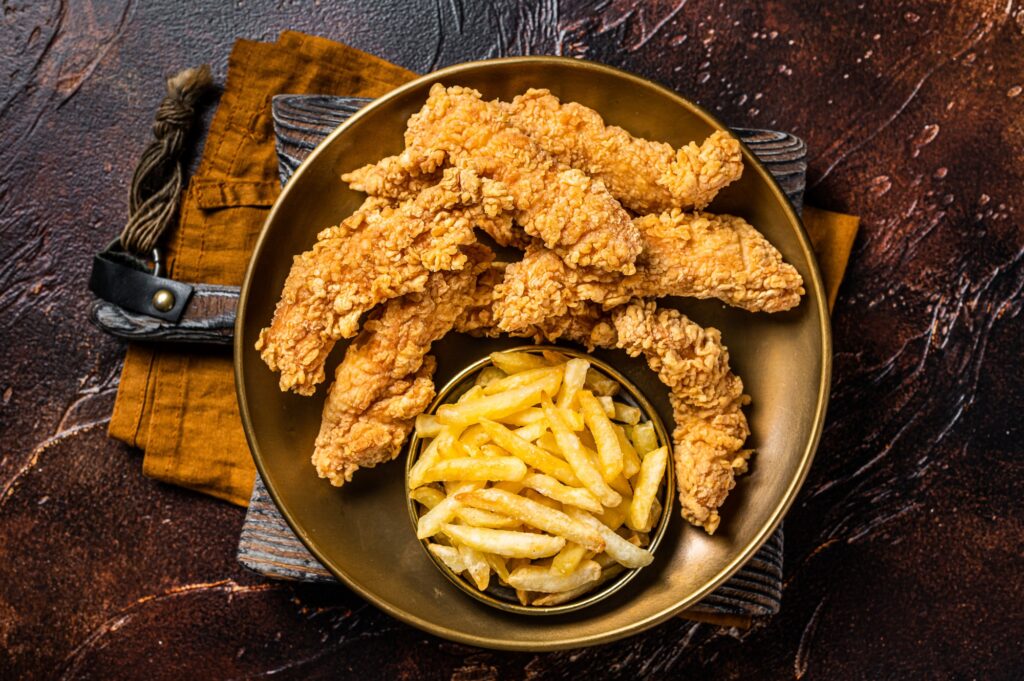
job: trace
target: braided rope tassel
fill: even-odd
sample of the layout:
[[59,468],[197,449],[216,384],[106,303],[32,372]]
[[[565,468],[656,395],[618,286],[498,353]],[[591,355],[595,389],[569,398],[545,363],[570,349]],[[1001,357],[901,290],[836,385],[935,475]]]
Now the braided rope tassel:
[[181,155],[187,135],[193,122],[197,103],[204,91],[212,85],[212,77],[208,64],[183,70],[166,81],[167,93],[156,114],[153,126],[154,139],[145,150],[133,176],[129,199],[129,217],[120,238],[122,248],[141,256],[149,256],[175,215],[182,186]]

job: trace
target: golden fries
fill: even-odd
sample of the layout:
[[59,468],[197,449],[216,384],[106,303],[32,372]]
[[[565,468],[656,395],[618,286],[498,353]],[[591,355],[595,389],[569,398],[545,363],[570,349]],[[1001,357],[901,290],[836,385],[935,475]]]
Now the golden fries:
[[527,467],[521,460],[515,457],[468,457],[449,459],[438,462],[424,474],[422,480],[426,483],[440,481],[458,480],[473,481],[499,481],[508,480],[515,481],[522,480],[527,472]]
[[542,358],[536,355],[524,352],[497,352],[491,354],[489,358],[495,366],[507,374],[513,374],[528,370],[549,366],[550,364]]
[[460,546],[467,546],[476,550],[508,557],[523,558],[541,558],[557,554],[564,546],[566,542],[564,538],[541,534],[445,524],[441,530]]
[[456,502],[508,516],[543,531],[583,545],[589,550],[600,552],[604,550],[604,542],[600,533],[584,524],[573,519],[565,513],[548,507],[522,496],[513,495],[501,490],[490,488],[458,495]]
[[631,527],[635,529],[643,528],[647,523],[656,494],[666,470],[668,455],[668,448],[664,446],[647,454],[642,461],[636,484],[628,518]]
[[627,424],[632,425],[638,424],[641,416],[641,411],[637,408],[614,400],[613,405],[615,413],[614,420]]
[[470,399],[454,404],[443,405],[437,409],[438,420],[444,425],[468,425],[486,418],[494,419],[512,414],[536,403],[542,394],[553,392],[561,382],[561,377],[557,374],[551,374],[534,383],[501,393]]
[[601,568],[595,561],[583,561],[575,571],[566,575],[553,574],[550,570],[540,566],[523,566],[510,573],[508,581],[512,587],[526,591],[546,593],[557,593],[576,589],[588,583],[597,581],[601,574]]
[[582,390],[578,394],[578,398],[585,422],[594,438],[601,466],[601,474],[606,482],[610,482],[620,475],[623,468],[623,452],[613,425],[599,402],[590,391]]
[[576,475],[587,489],[591,491],[600,501],[603,505],[613,507],[618,505],[621,501],[621,496],[605,483],[601,475],[591,462],[577,436],[562,419],[560,414],[545,395],[542,399],[542,405],[557,443]]
[[633,444],[638,454],[642,457],[658,447],[657,435],[654,430],[653,423],[646,422],[633,426],[631,434]]
[[552,477],[539,473],[525,476],[521,481],[523,485],[547,497],[563,504],[573,505],[595,513],[600,513],[602,509],[601,503],[586,489],[564,485]]
[[426,441],[408,472],[409,497],[421,508],[416,531],[438,561],[482,591],[489,587],[491,574],[514,591],[520,603],[544,607],[569,602],[628,569],[650,564],[649,534],[663,512],[659,497],[664,485],[670,452],[638,408],[614,398],[621,386],[585,360],[546,350],[541,356],[528,352],[507,352],[491,354],[492,365],[480,371],[471,386],[456,402],[441,405],[434,415],[420,415],[416,421],[417,435]]

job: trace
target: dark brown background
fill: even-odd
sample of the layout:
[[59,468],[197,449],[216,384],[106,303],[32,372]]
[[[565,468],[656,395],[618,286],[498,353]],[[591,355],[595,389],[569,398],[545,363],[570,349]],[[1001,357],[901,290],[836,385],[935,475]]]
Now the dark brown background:
[[[0,35],[0,676],[182,678],[237,677],[574,678],[628,677],[777,678],[1014,678],[1024,674],[1024,514],[1021,500],[1024,396],[1022,372],[1024,257],[1024,4],[1016,0],[923,0],[904,2],[728,1],[474,2],[463,0],[309,3],[263,0],[188,2],[4,0]],[[389,619],[344,589],[269,583],[243,571],[233,559],[243,510],[141,478],[139,454],[104,436],[124,348],[86,324],[88,255],[116,234],[125,217],[128,182],[168,71],[209,60],[221,79],[233,38],[273,39],[287,27],[340,39],[421,72],[468,59],[525,53],[559,53],[602,61],[649,76],[704,104],[734,125],[788,128],[810,145],[809,203],[862,215],[863,225],[835,314],[835,377],[829,421],[811,476],[786,522],[786,583],[783,613],[748,632],[672,620],[635,639],[599,648],[544,655],[494,653],[448,644]]]

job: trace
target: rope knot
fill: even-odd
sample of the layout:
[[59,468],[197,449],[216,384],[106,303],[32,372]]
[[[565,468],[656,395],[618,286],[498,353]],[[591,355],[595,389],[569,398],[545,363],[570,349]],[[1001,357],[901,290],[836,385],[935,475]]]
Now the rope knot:
[[133,177],[129,199],[129,218],[120,239],[123,248],[139,255],[149,255],[170,223],[176,210],[182,182],[181,154],[187,134],[192,124],[200,97],[213,83],[209,65],[186,69],[167,79],[166,86],[167,93],[157,110],[152,128],[155,138],[145,150]]

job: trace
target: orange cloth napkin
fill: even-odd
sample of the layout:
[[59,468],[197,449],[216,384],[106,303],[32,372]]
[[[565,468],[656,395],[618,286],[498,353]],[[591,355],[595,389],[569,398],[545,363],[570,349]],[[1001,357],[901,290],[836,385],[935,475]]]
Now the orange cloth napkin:
[[[256,236],[280,189],[270,103],[273,95],[307,93],[378,97],[417,75],[359,50],[329,40],[288,31],[275,44],[238,40],[229,58],[227,83],[205,144],[202,161],[183,198],[178,228],[167,245],[170,277],[187,282],[240,285]],[[250,498],[255,470],[243,433],[235,395],[231,356],[228,350],[129,345],[108,434],[145,451],[143,471],[147,476],[209,494],[245,506]],[[857,218],[806,208],[803,218],[820,261],[832,304],[846,265],[857,226]]]

